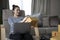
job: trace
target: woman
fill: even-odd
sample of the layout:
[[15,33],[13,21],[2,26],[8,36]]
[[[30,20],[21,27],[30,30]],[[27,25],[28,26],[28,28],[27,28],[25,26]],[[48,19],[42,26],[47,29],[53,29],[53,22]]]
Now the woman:
[[8,22],[10,26],[10,34],[9,38],[15,40],[24,40],[22,39],[27,40],[33,40],[31,35],[28,33],[14,33],[14,25],[13,27],[14,23],[24,22],[23,18],[24,20],[24,17],[21,17],[20,9],[19,6],[15,5],[13,5],[13,10],[12,8],[13,12],[13,15],[14,13],[13,17],[9,17],[8,20]]

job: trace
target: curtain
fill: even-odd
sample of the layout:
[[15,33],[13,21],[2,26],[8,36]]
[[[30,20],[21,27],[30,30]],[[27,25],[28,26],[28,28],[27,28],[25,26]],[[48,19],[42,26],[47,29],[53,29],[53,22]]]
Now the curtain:
[[2,0],[2,9],[9,9],[9,0]]
[[46,14],[46,12],[47,0],[32,0],[31,12],[33,16],[33,14],[39,14],[37,13],[42,14]]
[[2,0],[0,0],[0,24],[2,24],[2,14],[1,16],[2,12]]
[[0,0],[0,24],[2,24],[2,10],[5,9],[9,9],[9,0]]
[[37,17],[39,19],[38,26],[42,26],[43,24],[43,16],[47,14],[47,0],[32,0],[31,13],[33,17]]

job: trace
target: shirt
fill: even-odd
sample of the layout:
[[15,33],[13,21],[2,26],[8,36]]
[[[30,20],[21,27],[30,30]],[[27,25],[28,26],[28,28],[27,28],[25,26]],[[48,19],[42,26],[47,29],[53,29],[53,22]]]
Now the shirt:
[[8,20],[8,22],[10,26],[10,33],[13,33],[14,31],[14,23],[18,23],[24,19],[24,17],[20,17],[16,18],[12,16],[13,17],[9,17]]

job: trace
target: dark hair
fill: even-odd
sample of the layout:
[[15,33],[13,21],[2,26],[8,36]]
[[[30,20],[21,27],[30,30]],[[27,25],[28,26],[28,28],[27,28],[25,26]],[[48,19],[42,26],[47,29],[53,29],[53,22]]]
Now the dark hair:
[[16,7],[20,7],[17,5],[13,5],[12,8],[13,6],[12,10],[14,10]]

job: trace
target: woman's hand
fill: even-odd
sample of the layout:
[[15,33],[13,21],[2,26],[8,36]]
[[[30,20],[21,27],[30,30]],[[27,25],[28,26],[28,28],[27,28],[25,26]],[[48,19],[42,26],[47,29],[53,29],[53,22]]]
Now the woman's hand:
[[25,17],[21,22],[20,20],[21,23],[26,22],[26,21],[28,17]]

